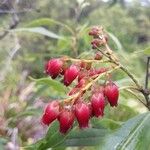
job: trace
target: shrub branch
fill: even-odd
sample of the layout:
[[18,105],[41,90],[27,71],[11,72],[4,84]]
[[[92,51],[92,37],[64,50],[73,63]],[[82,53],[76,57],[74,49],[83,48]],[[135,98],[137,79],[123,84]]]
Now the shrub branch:
[[110,60],[110,62],[118,66],[120,66],[120,69],[130,77],[130,78],[135,84],[138,90],[138,91],[142,93],[146,101],[146,104],[142,102],[144,105],[145,106],[149,109],[147,110],[150,110],[150,106],[149,97],[150,91],[148,89],[148,81],[149,69],[150,57],[148,57],[147,64],[146,78],[145,81],[145,88],[141,85],[135,77],[126,67],[121,64],[116,56],[113,52],[109,47],[107,43],[104,44],[105,48],[105,51],[102,50],[98,47],[95,48],[99,51]]

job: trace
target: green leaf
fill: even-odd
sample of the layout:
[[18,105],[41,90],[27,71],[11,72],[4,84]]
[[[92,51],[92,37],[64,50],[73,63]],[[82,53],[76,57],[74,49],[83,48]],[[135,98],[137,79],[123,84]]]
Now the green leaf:
[[50,25],[54,24],[55,20],[47,18],[39,18],[41,19],[36,19],[30,22],[26,25],[24,26],[27,27],[33,27],[46,26],[52,26]]
[[119,40],[114,34],[107,31],[107,33],[110,37],[115,43],[119,51],[120,49],[121,53],[123,51],[123,47]]
[[108,130],[100,126],[100,125],[96,127],[97,126],[93,126],[93,128],[89,128],[82,130],[81,130],[75,127],[71,131],[67,133],[69,134],[63,135],[59,132],[59,125],[57,121],[55,121],[49,128],[49,129],[45,137],[39,141],[34,144],[27,147],[27,149],[31,150],[33,149],[38,150],[50,148],[56,149],[59,148],[63,148],[67,146],[91,146],[98,145],[102,139],[106,136],[104,135],[108,134]]
[[99,149],[110,150],[127,150],[125,149],[134,150],[134,149],[139,150],[150,149],[150,141],[149,143],[150,135],[150,113],[148,112],[149,113],[142,114],[135,117],[131,119],[126,122],[125,123],[120,129],[114,132],[114,133],[107,136],[106,135],[105,141],[106,142],[99,146]]
[[65,145],[68,146],[91,146],[98,145],[101,141],[102,143],[102,141],[106,134],[108,134],[108,133],[107,129],[100,127],[102,128],[98,127],[100,128],[90,128],[82,130],[78,130],[80,129],[71,132],[68,136],[65,141]]
[[94,127],[102,126],[102,127],[112,130],[116,129],[120,127],[121,127],[122,123],[122,122],[111,120],[113,119],[105,118],[99,119],[95,118],[97,119],[93,118],[92,121],[92,122],[94,125]]
[[25,110],[17,115],[16,118],[24,117],[29,116],[39,116],[41,114],[41,110],[40,112],[39,109],[30,108],[32,109],[27,108],[29,109]]
[[63,27],[73,34],[73,30],[67,25],[63,23],[50,18],[42,18],[34,20],[33,21],[26,25],[26,27],[37,27],[45,25],[45,26],[49,26],[53,24],[55,24],[59,25]]
[[150,47],[149,47],[144,50],[144,54],[149,55],[150,57]]
[[80,130],[77,128],[75,128],[65,135],[60,134],[58,129],[59,127],[58,122],[54,122],[49,129],[46,136],[42,139],[36,143],[30,146],[30,148],[33,148],[38,150],[50,148],[54,148],[57,149],[57,147],[61,147],[64,148],[64,146],[93,146],[98,145],[99,149],[103,150],[117,150],[134,149],[138,150],[145,149],[149,149],[150,147],[149,138],[150,140],[150,132],[148,132],[150,129],[150,123],[149,125],[150,119],[150,113],[146,113],[137,116],[129,120],[123,124],[123,126],[114,132],[110,132],[105,128],[103,128],[100,124],[96,124],[94,123],[92,128],[84,129],[85,130]]
[[40,109],[30,108],[28,107],[27,109],[22,111],[22,112],[12,115],[14,116],[9,117],[8,121],[7,119],[8,124],[16,122],[18,119],[29,116],[40,116],[41,114],[41,110]]
[[48,30],[43,27],[34,27],[32,28],[20,28],[12,30],[12,31],[19,32],[31,32],[41,34],[48,37],[56,39],[62,39],[64,38]]
[[49,147],[53,148],[59,146],[63,141],[64,143],[65,138],[69,135],[67,134],[64,135],[59,132],[59,126],[58,122],[54,122],[52,129],[50,126],[48,133],[47,131],[47,134],[45,138],[47,138],[45,140],[47,141],[47,145],[48,149]]
[[[71,43],[72,43],[71,37],[65,37],[64,39],[60,40],[58,40],[57,44],[57,48],[60,54],[60,52],[64,52],[63,53],[66,51],[70,51],[71,47]],[[65,43],[64,41],[65,39]],[[70,49],[69,50],[69,48],[70,48]]]
[[35,79],[31,77],[29,78],[37,83],[35,84],[40,84],[44,85],[42,84],[47,85],[52,88],[58,92],[65,93],[66,91],[66,87],[58,81],[56,80],[52,80],[51,78],[47,77],[49,78],[45,78]]

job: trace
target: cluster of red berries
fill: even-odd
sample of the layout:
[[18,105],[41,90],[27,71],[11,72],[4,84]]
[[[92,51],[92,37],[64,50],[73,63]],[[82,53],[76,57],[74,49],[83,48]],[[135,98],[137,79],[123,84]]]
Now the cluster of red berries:
[[102,117],[104,114],[104,109],[107,104],[107,102],[109,102],[111,106],[117,106],[117,104],[119,93],[118,88],[115,84],[110,82],[111,83],[107,83],[103,90],[101,88],[93,93],[88,103],[84,102],[81,98],[76,101],[73,106],[69,105],[63,106],[60,102],[55,100],[55,101],[50,102],[46,107],[42,118],[42,122],[47,125],[48,125],[55,120],[58,119],[60,126],[60,132],[62,133],[66,133],[73,125],[75,118],[76,118],[79,124],[80,129],[89,127],[89,122],[90,118],[95,117]]
[[[44,113],[42,117],[42,122],[47,125],[48,125],[52,122],[57,119],[59,121],[60,127],[60,132],[64,134],[72,127],[75,120],[76,119],[81,129],[89,127],[89,122],[90,118],[95,117],[102,117],[104,114],[104,110],[105,106],[109,103],[112,107],[117,105],[119,93],[118,86],[110,80],[101,85],[97,85],[93,84],[90,88],[90,90],[85,88],[88,86],[89,82],[90,83],[99,76],[99,74],[103,73],[109,70],[107,69],[109,68],[99,68],[97,69],[92,67],[92,62],[86,61],[87,60],[81,61],[79,61],[75,64],[68,66],[67,61],[68,61],[64,56],[64,58],[57,59],[59,58],[49,60],[46,64],[45,67],[45,72],[49,75],[50,75],[52,79],[54,79],[59,76],[63,76],[63,81],[64,85],[69,86],[76,78],[76,83],[77,83],[71,90],[68,94],[71,98],[69,102],[70,103],[61,103],[61,101],[57,101],[57,100],[50,102],[46,107],[44,111]],[[94,26],[89,33],[91,35],[96,39],[100,37],[98,37],[101,33],[102,28],[95,27]],[[101,53],[97,52],[96,53],[93,60],[100,60],[104,57]],[[87,98],[85,103],[85,99],[83,96],[85,92],[90,92],[90,96]],[[76,98],[73,96],[77,94]]]

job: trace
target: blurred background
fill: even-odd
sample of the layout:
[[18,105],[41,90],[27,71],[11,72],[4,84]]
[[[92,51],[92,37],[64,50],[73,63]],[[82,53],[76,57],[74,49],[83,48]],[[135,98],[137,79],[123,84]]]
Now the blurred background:
[[[50,99],[60,99],[66,96],[68,89],[57,88],[57,85],[52,85],[45,79],[44,68],[45,61],[54,57],[59,57],[63,55],[68,55],[72,57],[79,57],[89,58],[93,52],[90,45],[90,38],[88,34],[89,27],[93,25],[102,25],[108,34],[109,38],[109,43],[111,47],[116,53],[124,65],[127,66],[130,71],[134,73],[143,86],[145,81],[146,60],[145,49],[149,47],[150,37],[150,0],[63,0],[42,0],[0,0],[0,149],[16,150],[23,146],[33,143],[45,135],[46,128],[40,124],[40,117],[44,106]],[[132,85],[132,83],[126,75],[117,71],[113,76],[120,88],[120,98],[119,105],[116,109],[106,108],[105,117],[119,122],[123,122],[136,115],[147,111],[143,105],[136,99],[143,96],[139,94],[134,94],[130,91],[121,89],[122,86]],[[83,147],[82,149],[93,149]]]

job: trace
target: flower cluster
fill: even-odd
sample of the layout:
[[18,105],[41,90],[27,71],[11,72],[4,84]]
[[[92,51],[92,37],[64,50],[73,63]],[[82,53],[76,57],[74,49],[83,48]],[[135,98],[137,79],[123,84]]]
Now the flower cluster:
[[[75,120],[77,120],[78,124],[81,129],[89,127],[90,118],[95,117],[101,118],[104,114],[104,110],[105,106],[109,103],[111,107],[117,106],[118,102],[119,92],[117,85],[110,79],[106,79],[104,83],[100,84],[96,83],[98,78],[100,74],[105,73],[110,69],[105,67],[98,68],[94,68],[93,65],[94,60],[99,61],[103,59],[102,53],[96,51],[94,57],[91,61],[87,60],[80,60],[76,61],[70,65],[68,61],[72,60],[65,57],[61,58],[55,58],[48,61],[45,66],[45,71],[47,75],[51,76],[52,80],[59,76],[63,77],[63,82],[65,86],[70,86],[74,81],[73,88],[68,92],[69,99],[61,101],[55,100],[50,102],[46,107],[43,114],[42,118],[42,122],[47,125],[50,125],[54,120],[58,120],[60,127],[60,132],[64,134],[70,129],[71,129]],[[94,49],[106,43],[108,39],[102,35],[101,36],[103,28],[99,27],[93,27],[88,34],[93,37],[92,46]],[[89,93],[87,95],[84,93]],[[102,36],[105,38],[100,37]]]
[[95,49],[98,47],[99,47],[107,43],[108,39],[108,38],[107,34],[104,34],[103,28],[98,26],[93,27],[90,31],[89,34],[89,35],[93,37],[93,39],[91,43],[92,44],[92,48]]

